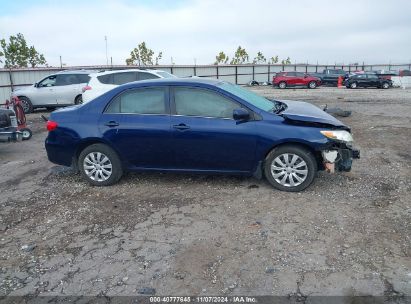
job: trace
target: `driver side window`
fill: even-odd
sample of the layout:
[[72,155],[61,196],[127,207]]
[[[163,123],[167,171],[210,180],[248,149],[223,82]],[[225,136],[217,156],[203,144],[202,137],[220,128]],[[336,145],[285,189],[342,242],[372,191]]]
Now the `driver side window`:
[[233,110],[236,109],[241,108],[241,106],[221,95],[207,90],[195,88],[174,88],[174,97],[176,112],[177,115],[205,117],[220,118],[233,118]]
[[56,82],[56,76],[50,76],[40,82],[38,86],[39,87],[50,87],[55,86]]

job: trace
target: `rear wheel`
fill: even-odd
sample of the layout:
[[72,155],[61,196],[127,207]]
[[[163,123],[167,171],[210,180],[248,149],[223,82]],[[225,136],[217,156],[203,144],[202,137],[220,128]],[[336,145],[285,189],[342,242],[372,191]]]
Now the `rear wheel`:
[[78,161],[78,167],[84,179],[88,181],[91,185],[98,186],[107,186],[116,183],[121,177],[123,173],[121,162],[116,152],[109,147],[103,144],[94,144],[85,148],[80,154]]
[[82,95],[80,95],[75,98],[75,103],[76,105],[84,103],[83,102]]
[[33,111],[33,106],[29,98],[23,96],[19,98],[22,104],[23,110],[25,114],[32,113]]
[[279,190],[290,192],[296,192],[301,191],[308,187],[313,182],[317,169],[317,163],[313,154],[309,151],[298,146],[286,145],[274,149],[267,155],[264,165],[264,172],[267,179],[273,187]]
[[287,86],[286,82],[282,81],[284,82],[280,82],[278,85],[279,88],[281,89],[285,89]]
[[312,89],[315,89],[317,87],[317,83],[315,81],[311,81],[310,83],[309,81],[308,88]]
[[352,89],[356,89],[357,88],[357,84],[358,83],[354,82],[350,84],[350,88]]

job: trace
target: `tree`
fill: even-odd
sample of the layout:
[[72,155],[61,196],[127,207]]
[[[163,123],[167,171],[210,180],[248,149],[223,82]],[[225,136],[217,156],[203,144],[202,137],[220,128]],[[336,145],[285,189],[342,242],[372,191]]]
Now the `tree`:
[[288,58],[283,60],[282,59],[281,64],[285,65],[290,64],[291,64],[291,62],[290,57],[286,57]]
[[[151,49],[147,47],[145,42],[141,42],[143,43],[138,44],[137,48],[133,49],[130,54],[130,58],[126,59],[126,64],[128,65],[132,65],[136,64],[141,65],[154,65],[153,61],[154,51]],[[159,53],[155,59],[156,64],[158,64],[158,62],[162,57],[162,52],[159,52]]]
[[275,64],[278,63],[279,59],[278,55],[277,55],[275,56],[274,56],[270,58],[270,62],[271,64]]
[[28,46],[23,34],[19,33],[15,36],[9,36],[9,42],[7,43],[5,39],[0,39],[0,44],[3,50],[1,53],[4,58],[4,63],[6,68],[19,67],[26,67],[30,64],[31,67],[35,67],[38,65],[46,65],[47,63],[45,59],[43,54],[38,53],[34,46]]
[[[1,50],[0,52],[0,57],[3,57],[4,55],[4,54]],[[0,58],[0,63],[4,63],[3,62]]]
[[235,64],[233,65],[248,63],[249,59],[249,56],[245,49],[240,46],[239,46],[236,51],[233,58],[230,63],[231,64]]
[[161,50],[155,59],[155,64],[158,65],[159,64],[159,60],[163,59],[162,58],[162,53]]
[[35,67],[37,64],[40,65],[47,65],[47,63],[43,54],[39,54],[32,45],[29,49],[29,56],[28,60],[31,66],[31,67]]
[[256,57],[254,58],[253,63],[254,64],[261,64],[266,62],[267,61],[263,54],[261,53],[263,52],[258,52]]
[[216,57],[215,65],[216,65],[220,64],[218,63],[227,64],[229,60],[229,58],[222,50]]

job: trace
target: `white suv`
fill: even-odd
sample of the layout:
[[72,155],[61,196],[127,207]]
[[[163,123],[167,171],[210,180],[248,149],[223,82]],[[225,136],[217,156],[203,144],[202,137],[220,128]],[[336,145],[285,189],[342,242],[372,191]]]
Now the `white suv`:
[[87,85],[83,88],[83,92],[82,97],[83,103],[86,103],[110,90],[120,85],[131,82],[150,79],[165,78],[175,78],[177,77],[167,72],[161,70],[147,69],[130,69],[124,70],[108,71],[90,74],[90,79]]
[[42,79],[38,82],[30,86],[27,86],[15,89],[12,93],[12,97],[17,97],[21,100],[24,112],[27,113],[31,113],[36,108],[45,107],[49,109],[53,109],[60,106],[65,106],[82,103],[82,89],[89,81],[89,73],[93,73],[96,71],[78,70],[67,70],[50,75]]

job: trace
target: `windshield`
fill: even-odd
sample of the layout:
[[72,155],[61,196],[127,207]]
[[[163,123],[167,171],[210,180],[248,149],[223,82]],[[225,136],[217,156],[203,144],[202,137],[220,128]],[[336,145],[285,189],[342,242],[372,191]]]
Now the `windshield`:
[[252,92],[237,85],[236,85],[229,83],[223,82],[220,87],[226,91],[248,102],[254,106],[262,110],[269,112],[273,110],[276,107],[277,103],[276,101],[272,101],[265,98]]

